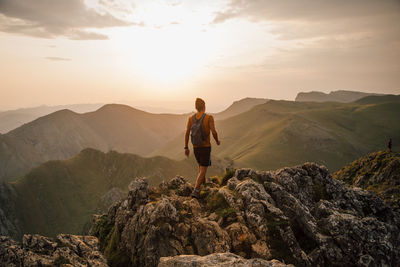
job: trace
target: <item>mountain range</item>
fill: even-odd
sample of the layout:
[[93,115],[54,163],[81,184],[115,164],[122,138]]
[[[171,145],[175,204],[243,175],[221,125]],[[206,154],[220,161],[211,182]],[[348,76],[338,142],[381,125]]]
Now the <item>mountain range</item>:
[[34,120],[42,116],[44,116],[59,110],[68,109],[75,112],[79,113],[83,113],[93,111],[101,107],[104,104],[74,104],[70,105],[46,106],[46,105],[36,107],[15,109],[15,110],[0,111],[0,133],[6,133],[24,124]]
[[[6,133],[38,118],[60,110],[68,109],[77,113],[84,113],[94,111],[105,104],[72,104],[70,105],[66,105],[48,106],[44,105],[30,108],[21,108],[13,110],[0,110],[0,134]],[[265,103],[268,99],[258,98],[245,98],[235,102],[226,109],[221,112],[214,114],[220,119],[221,119],[236,115],[248,110],[258,104]],[[176,110],[172,109],[147,106],[139,106],[138,109],[152,113],[182,114],[187,113],[179,109]]]
[[[48,160],[65,159],[74,155],[83,149],[89,147],[105,151],[113,150],[146,156],[160,148],[177,136],[183,138],[183,134],[189,114],[154,114],[139,110],[126,105],[114,104],[107,104],[95,111],[81,114],[76,113],[68,109],[60,110],[37,119],[0,136],[0,180],[7,181],[16,179],[24,174],[32,168]],[[265,100],[248,98],[234,103],[225,111],[214,115],[224,117],[233,116],[239,112],[247,110]],[[179,145],[182,153],[183,139]]]
[[[390,95],[392,96],[369,96],[352,103],[326,102],[328,103],[306,102],[280,101],[271,100],[264,104],[258,105],[248,111],[215,123],[220,135],[222,145],[213,147],[213,154],[220,158],[228,157],[234,161],[236,167],[248,167],[266,170],[275,169],[290,165],[300,164],[305,161],[312,161],[327,166],[332,172],[341,168],[346,164],[370,152],[384,148],[388,139],[400,140],[400,96]],[[160,149],[152,153],[152,155],[161,155],[171,158],[178,159],[182,158],[179,145],[181,141],[178,137]],[[399,144],[394,142],[395,149],[399,148]]]
[[[275,169],[291,164],[299,164],[304,160],[314,161],[327,166],[333,171],[340,169],[348,162],[352,161],[367,153],[381,149],[389,137],[399,140],[400,96],[387,95],[383,96],[368,96],[352,103],[329,102],[329,103],[282,101],[259,99],[246,99],[236,102],[225,111],[215,114],[217,126],[223,145],[213,147],[213,154],[220,159],[232,159],[237,166],[246,166],[261,169]],[[7,181],[17,179],[32,168],[48,160],[63,159],[69,158],[85,148],[89,147],[105,151],[113,150],[145,156],[164,156],[174,159],[182,159],[183,136],[188,114],[153,114],[124,105],[108,104],[93,112],[80,114],[67,110],[61,110],[42,117],[0,136],[0,180]]]
[[152,114],[123,105],[108,104],[93,112],[79,114],[69,110],[61,110],[42,117],[0,136],[0,179],[5,180],[15,179],[22,175],[32,168],[48,160],[65,159],[74,155],[83,149],[89,147],[104,151],[113,150],[134,153],[142,156],[148,154],[178,135],[184,129],[187,117],[183,115]]
[[376,95],[381,95],[383,94],[370,93],[342,90],[338,90],[336,91],[332,91],[328,94],[320,91],[302,92],[298,93],[295,99],[295,101],[304,102],[337,102],[348,103],[359,100],[360,99],[367,96]]

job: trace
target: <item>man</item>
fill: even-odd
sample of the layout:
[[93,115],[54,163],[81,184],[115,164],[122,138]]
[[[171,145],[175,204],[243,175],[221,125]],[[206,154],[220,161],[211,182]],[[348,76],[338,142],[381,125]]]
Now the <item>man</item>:
[[204,100],[197,98],[195,102],[195,106],[197,113],[192,116],[190,116],[187,123],[187,127],[185,135],[185,139],[184,154],[188,157],[190,153],[188,146],[190,132],[192,138],[193,148],[195,157],[199,165],[197,178],[194,189],[192,193],[192,197],[199,198],[200,194],[200,188],[203,183],[205,183],[205,177],[207,170],[208,166],[211,166],[211,158],[210,160],[211,151],[210,132],[212,133],[213,137],[218,145],[220,145],[220,141],[214,124],[214,120],[213,116],[205,113],[205,109],[206,109]]
[[390,154],[392,147],[392,139],[390,138],[388,142],[388,151]]

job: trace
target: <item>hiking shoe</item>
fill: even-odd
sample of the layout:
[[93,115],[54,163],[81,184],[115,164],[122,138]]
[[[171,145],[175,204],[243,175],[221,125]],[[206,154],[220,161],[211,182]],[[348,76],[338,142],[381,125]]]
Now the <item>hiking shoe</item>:
[[200,197],[200,190],[198,190],[194,189],[191,195],[193,199],[194,198],[199,199]]

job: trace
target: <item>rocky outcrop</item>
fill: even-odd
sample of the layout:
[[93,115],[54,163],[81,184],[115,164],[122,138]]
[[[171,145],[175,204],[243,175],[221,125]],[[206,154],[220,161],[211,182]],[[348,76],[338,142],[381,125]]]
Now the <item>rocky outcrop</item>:
[[98,248],[98,239],[92,236],[80,236],[64,234],[60,234],[56,239],[52,239],[38,235],[24,235],[21,245],[8,237],[0,236],[0,260],[1,266],[15,267],[20,266],[59,266],[66,263],[69,266],[108,266],[104,257],[100,252]]
[[161,257],[158,267],[194,267],[192,266],[201,267],[264,267],[277,267],[294,266],[292,265],[287,265],[275,260],[268,261],[261,259],[245,259],[235,254],[231,253],[216,253],[205,256],[189,255],[183,255],[171,257]]
[[337,172],[333,174],[333,177],[344,182],[348,185],[362,188],[376,193],[389,205],[396,210],[400,210],[400,154],[398,153],[380,151],[371,153],[349,164]]
[[111,266],[158,266],[161,257],[173,257],[178,255],[194,255],[205,256],[210,254],[231,252],[245,258],[257,258],[269,261],[275,259],[298,266],[396,266],[400,259],[400,215],[389,207],[376,195],[365,190],[348,188],[340,181],[333,179],[326,168],[312,163],[307,163],[293,168],[285,168],[272,172],[260,172],[249,169],[238,169],[232,177],[226,177],[220,181],[207,183],[203,189],[199,200],[190,198],[191,185],[183,178],[178,176],[156,188],[149,188],[146,179],[136,179],[130,184],[128,197],[116,203],[109,209],[108,214],[99,217],[91,232],[99,238],[101,247]]

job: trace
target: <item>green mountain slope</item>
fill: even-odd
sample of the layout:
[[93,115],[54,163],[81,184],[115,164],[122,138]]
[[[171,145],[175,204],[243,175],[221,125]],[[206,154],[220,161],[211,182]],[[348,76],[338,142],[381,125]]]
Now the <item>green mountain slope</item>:
[[389,95],[379,96],[371,95],[373,96],[368,96],[360,99],[356,101],[355,102],[359,104],[374,104],[381,103],[396,102],[400,102],[400,95]]
[[246,98],[239,100],[232,103],[228,108],[221,112],[214,114],[213,114],[216,120],[220,120],[235,116],[239,114],[247,111],[257,105],[266,103],[269,99],[261,98]]
[[[229,157],[239,166],[268,170],[301,163],[305,161],[311,161],[326,165],[332,171],[338,170],[347,163],[369,152],[377,150],[385,146],[387,140],[390,136],[395,140],[400,140],[400,106],[397,95],[385,103],[369,104],[329,102],[325,103],[280,101],[270,101],[265,104],[256,106],[249,111],[216,123],[222,142],[221,147],[213,146],[213,153],[220,158]],[[163,148],[153,153],[177,159],[182,157],[180,151],[175,149],[181,140],[176,138]],[[394,145],[398,146],[395,141]]]
[[89,147],[104,151],[113,150],[138,154],[144,156],[157,149],[176,136],[184,129],[187,117],[183,115],[161,114],[152,114],[123,105],[111,104],[104,106],[96,111],[82,114],[75,113],[69,110],[61,110],[40,118],[22,126],[4,135],[0,135],[0,180],[14,180],[25,173],[33,167],[48,160],[65,159],[74,155],[83,149]]
[[[194,158],[181,161],[176,161],[161,157],[145,158],[132,154],[123,154],[113,151],[105,153],[92,149],[85,149],[77,155],[67,160],[49,161],[35,168],[22,178],[10,183],[17,195],[16,206],[16,215],[20,223],[19,227],[22,233],[39,233],[44,235],[53,236],[59,233],[81,233],[84,226],[99,207],[101,200],[106,193],[116,188],[126,191],[130,181],[136,177],[148,177],[150,184],[154,185],[178,175],[184,175],[194,180],[197,173],[197,167]],[[210,169],[208,175],[214,175],[222,173],[223,169],[216,159]]]
[[375,192],[390,205],[394,208],[399,209],[400,207],[400,153],[392,153],[380,151],[371,153],[347,165],[337,172],[333,174],[334,178],[344,181],[348,185],[355,186]]

